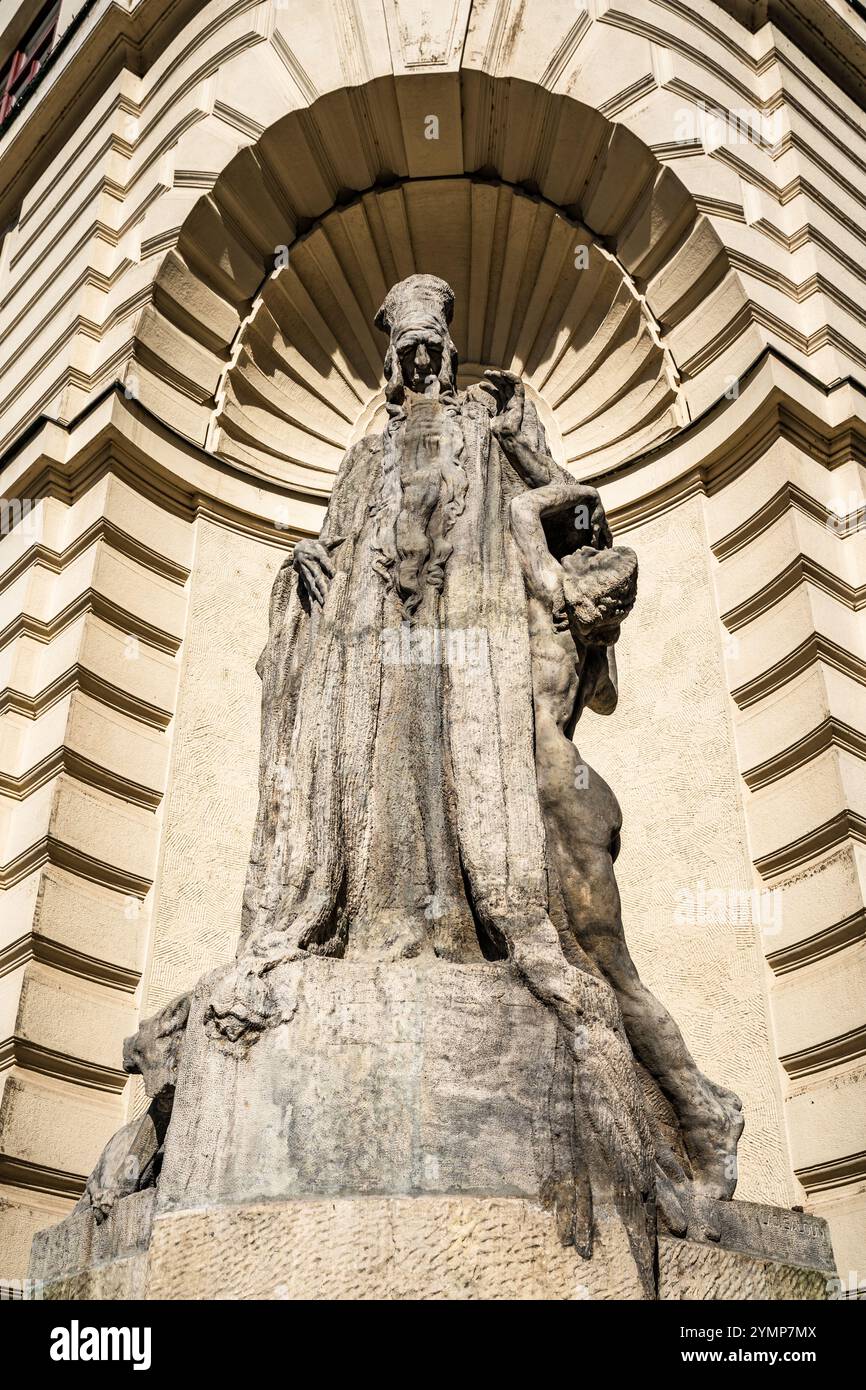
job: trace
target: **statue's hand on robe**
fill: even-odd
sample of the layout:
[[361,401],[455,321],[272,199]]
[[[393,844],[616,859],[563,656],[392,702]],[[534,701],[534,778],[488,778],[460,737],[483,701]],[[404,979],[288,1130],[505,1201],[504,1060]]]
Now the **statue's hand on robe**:
[[292,557],[292,565],[298,575],[299,585],[310,601],[323,605],[334,573],[333,565],[327,549],[319,540],[302,540],[295,545]]

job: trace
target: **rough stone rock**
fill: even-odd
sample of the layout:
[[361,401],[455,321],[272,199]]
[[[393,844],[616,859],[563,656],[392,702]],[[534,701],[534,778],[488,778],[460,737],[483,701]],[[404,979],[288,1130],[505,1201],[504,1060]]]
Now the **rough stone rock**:
[[681,1193],[689,1228],[686,1239],[662,1233],[658,1245],[659,1288],[649,1287],[635,1246],[630,1212],[596,1190],[590,1212],[592,1258],[582,1258],[567,1218],[585,1158],[595,1172],[598,1155],[578,1125],[573,1099],[575,1063],[554,1014],[528,990],[510,963],[449,964],[435,959],[378,963],[319,959],[287,963],[272,972],[276,1012],[253,1047],[208,1036],[203,1022],[216,980],[207,976],[193,994],[178,1056],[178,1082],[158,1187],[118,1197],[101,1225],[92,1210],[79,1211],[35,1240],[32,1275],[45,1298],[583,1299],[825,1297],[835,1270],[824,1221],[798,1213]]
[[74,1210],[62,1223],[36,1234],[31,1251],[30,1276],[35,1285],[34,1297],[60,1299],[93,1298],[138,1298],[143,1295],[147,1256],[157,1192],[153,1187],[117,1198],[105,1219],[97,1222],[94,1212],[88,1209]]

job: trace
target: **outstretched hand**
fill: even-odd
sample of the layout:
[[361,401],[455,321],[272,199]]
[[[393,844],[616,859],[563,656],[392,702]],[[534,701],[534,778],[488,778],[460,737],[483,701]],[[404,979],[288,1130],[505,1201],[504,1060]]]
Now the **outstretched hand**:
[[550,481],[553,464],[542,431],[527,399],[524,384],[518,374],[502,369],[485,371],[485,380],[480,383],[480,389],[494,400],[497,412],[490,421],[491,432],[513,468],[533,488],[541,487]]

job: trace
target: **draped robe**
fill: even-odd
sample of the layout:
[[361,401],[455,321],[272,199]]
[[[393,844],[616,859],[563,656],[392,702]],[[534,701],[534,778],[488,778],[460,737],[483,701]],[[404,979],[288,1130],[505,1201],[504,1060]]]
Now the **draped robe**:
[[[565,1048],[564,1119],[545,1196],[556,1208],[561,1235],[589,1257],[593,1238],[593,1191],[613,1195],[647,1289],[654,1289],[654,1144],[643,1095],[615,996],[569,930],[559,881],[548,866],[536,771],[529,627],[524,576],[510,522],[510,502],[526,486],[507,461],[491,429],[492,401],[472,388],[454,400],[461,430],[465,494],[442,551],[441,590],[425,583],[408,629],[398,593],[381,572],[381,522],[388,489],[388,435],[365,438],[349,450],[338,473],[321,535],[335,569],[324,605],[309,601],[289,561],[280,570],[272,592],[269,639],[259,664],[263,687],[260,805],[245,892],[240,955],[242,980],[257,952],[282,960],[298,946],[314,953],[383,960],[434,954],[462,962],[510,955],[529,989],[557,1013]],[[526,401],[523,426],[547,449],[532,406]],[[550,541],[560,555],[579,542],[576,535]],[[225,1016],[239,1007],[233,999],[219,1006]],[[433,659],[411,659],[419,648]]]
[[241,950],[273,932],[291,934],[316,952],[339,955],[401,956],[431,952],[462,961],[503,954],[504,924],[546,913],[548,897],[544,833],[536,786],[529,642],[524,581],[508,515],[511,498],[524,487],[506,460],[490,428],[490,398],[471,389],[456,398],[466,484],[463,508],[451,526],[441,594],[427,584],[409,625],[396,594],[377,571],[377,524],[385,481],[382,436],[367,437],[349,450],[338,473],[322,531],[335,571],[324,606],[309,602],[288,562],[278,575],[271,599],[269,640],[258,667],[264,684],[259,814],[245,893]]

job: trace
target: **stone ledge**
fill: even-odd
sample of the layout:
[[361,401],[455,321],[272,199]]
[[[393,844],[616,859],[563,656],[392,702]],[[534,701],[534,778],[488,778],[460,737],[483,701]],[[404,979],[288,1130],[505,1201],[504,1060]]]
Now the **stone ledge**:
[[[835,1276],[836,1267],[827,1223],[823,1219],[800,1211],[736,1200],[726,1202],[690,1195],[686,1200],[690,1224],[688,1243],[711,1244],[717,1249],[721,1247],[733,1253],[782,1263],[788,1266],[820,1271],[829,1278]],[[714,1227],[720,1234],[719,1242],[711,1242],[699,1233],[707,1226]]]
[[[152,1208],[138,1195],[122,1200],[92,1241],[84,1234],[91,1217],[76,1215],[36,1239],[32,1276],[43,1281],[39,1296],[53,1300],[131,1298],[158,1300],[196,1299],[349,1300],[639,1300],[645,1298],[622,1224],[604,1211],[596,1222],[593,1260],[587,1261],[558,1241],[552,1215],[525,1198],[450,1196],[307,1199],[215,1206],[156,1216],[151,1229]],[[661,1300],[826,1300],[830,1270],[714,1244],[664,1235],[659,1240]],[[776,1209],[734,1204],[726,1229],[743,1241]],[[807,1234],[794,1251],[805,1257]],[[779,1220],[798,1215],[779,1211]]]

